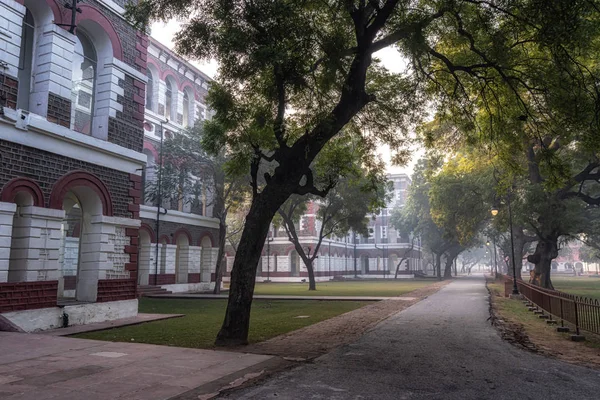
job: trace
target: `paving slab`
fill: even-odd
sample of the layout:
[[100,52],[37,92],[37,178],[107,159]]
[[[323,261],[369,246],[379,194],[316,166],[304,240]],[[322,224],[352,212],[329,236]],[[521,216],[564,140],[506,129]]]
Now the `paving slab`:
[[91,332],[140,324],[147,322],[183,317],[185,314],[161,314],[139,313],[137,316],[133,317],[83,325],[76,325],[63,328],[54,329],[46,331],[38,332],[40,334],[52,336],[67,336],[82,333]]
[[[265,300],[304,300],[327,301],[381,301],[386,300],[409,301],[415,300],[417,298],[411,297],[404,297],[400,296],[396,297],[359,296],[307,296],[285,295],[255,295],[252,299]],[[175,294],[171,294],[151,295],[146,297],[157,298],[184,299],[227,299],[229,295],[223,295],[188,293],[179,293]]]
[[271,356],[221,351],[193,349],[132,343],[118,343],[79,339],[49,335],[0,332],[0,398],[9,400],[72,399],[150,399],[154,400],[169,399],[199,387],[253,370],[275,358]]

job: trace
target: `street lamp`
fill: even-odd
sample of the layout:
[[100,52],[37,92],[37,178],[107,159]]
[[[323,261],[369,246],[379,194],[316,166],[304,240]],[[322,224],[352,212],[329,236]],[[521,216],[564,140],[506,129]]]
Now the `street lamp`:
[[270,260],[271,256],[270,247],[270,243],[274,240],[272,236],[271,238],[270,235],[267,240],[267,259],[268,263],[267,278],[267,282],[270,282]]
[[[513,227],[512,209],[511,204],[510,193],[508,193],[507,198],[507,202],[509,214],[509,224],[511,245],[511,249],[513,276],[513,288],[512,295],[519,295],[518,287],[517,285],[515,254],[514,248]],[[491,210],[491,214],[494,216],[498,215],[499,210],[495,205]]]

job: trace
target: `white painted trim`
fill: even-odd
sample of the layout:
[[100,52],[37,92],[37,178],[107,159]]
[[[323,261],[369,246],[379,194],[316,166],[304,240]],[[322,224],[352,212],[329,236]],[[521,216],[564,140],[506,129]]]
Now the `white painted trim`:
[[2,0],[2,5],[3,5],[23,15],[25,14],[26,10],[25,6],[19,3],[18,3],[14,0]]
[[91,218],[91,223],[101,223],[109,225],[123,226],[137,228],[141,227],[141,221],[137,219],[126,218],[122,217],[115,217],[100,215]]
[[5,214],[14,214],[16,211],[16,203],[0,202],[0,213]]
[[[56,124],[49,122],[36,114],[29,114],[24,121],[20,118],[21,112],[4,107],[6,116],[14,122],[0,119],[0,139],[46,151],[67,157],[84,161],[116,170],[141,175],[140,167],[146,165],[147,156],[145,155],[109,142],[76,132]],[[20,130],[17,125],[26,128]]]
[[125,74],[131,76],[140,81],[147,83],[148,79],[146,75],[138,71],[132,67],[121,61],[115,58],[111,60],[107,60],[104,67],[112,66],[123,72]]
[[[160,214],[160,221],[166,222],[170,222],[187,225],[218,229],[219,227],[219,219],[194,214],[181,212],[168,209],[167,214]],[[152,206],[140,205],[140,218],[156,220],[157,208]]]
[[99,0],[101,4],[105,5],[108,8],[112,11],[120,15],[121,17],[125,13],[125,9],[117,4],[112,0]]

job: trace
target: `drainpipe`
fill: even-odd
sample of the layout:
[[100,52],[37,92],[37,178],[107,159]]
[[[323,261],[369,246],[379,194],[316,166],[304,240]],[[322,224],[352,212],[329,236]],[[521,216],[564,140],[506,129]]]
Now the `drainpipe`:
[[[155,285],[157,285],[158,277],[158,260],[160,239],[160,235],[159,231],[160,227],[160,210],[162,202],[162,176],[163,154],[162,150],[164,138],[163,122],[168,124],[169,120],[167,118],[165,121],[161,121],[160,124],[161,130],[160,135],[160,152],[158,174],[157,212],[156,217],[156,238],[155,261]],[[166,208],[164,214],[166,214],[167,212]]]

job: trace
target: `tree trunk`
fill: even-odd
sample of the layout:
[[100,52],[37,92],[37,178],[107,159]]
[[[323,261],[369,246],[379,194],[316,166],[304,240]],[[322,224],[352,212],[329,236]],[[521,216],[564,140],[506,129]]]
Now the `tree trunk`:
[[546,289],[554,289],[551,280],[551,263],[558,255],[558,237],[551,236],[553,237],[547,237],[539,240],[536,246],[535,252],[527,257],[528,261],[536,265],[531,283]]
[[282,190],[274,189],[255,195],[245,220],[245,224],[236,254],[234,264],[232,269],[228,303],[224,320],[215,342],[216,346],[233,346],[247,344],[250,318],[250,314],[255,283],[256,272],[262,249],[268,234],[270,224],[275,213],[289,195]]
[[452,274],[453,258],[452,256],[447,256],[444,270],[444,274],[443,278],[446,279],[452,278]]
[[435,267],[437,274],[438,279],[441,280],[442,280],[441,269],[441,254],[437,254],[436,252],[435,257]]
[[224,258],[225,251],[226,239],[227,227],[225,221],[226,216],[222,216],[219,221],[219,247],[217,261],[215,271],[215,286],[212,294],[221,294],[221,285],[223,273],[222,263]]
[[316,284],[314,271],[313,266],[313,260],[309,258],[305,264],[308,272],[309,282],[309,291],[314,290],[312,291],[316,290]]

